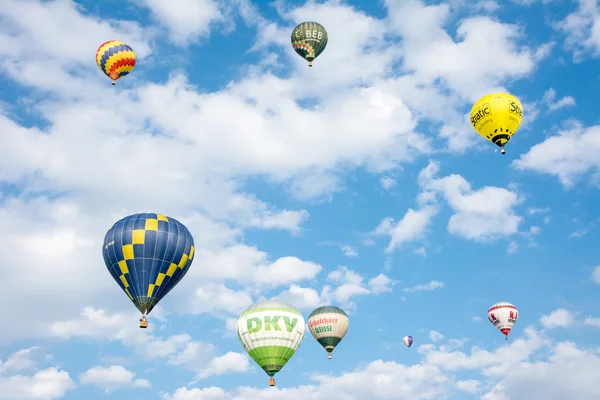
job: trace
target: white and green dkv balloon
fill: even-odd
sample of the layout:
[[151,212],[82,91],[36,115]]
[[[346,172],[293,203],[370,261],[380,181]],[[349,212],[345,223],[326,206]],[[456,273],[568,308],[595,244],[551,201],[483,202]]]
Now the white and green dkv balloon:
[[242,313],[237,324],[238,337],[247,353],[271,378],[269,382],[269,386],[275,386],[274,376],[289,361],[296,351],[304,337],[305,325],[304,319],[301,313],[293,307],[285,303],[274,300],[259,301],[251,306]]

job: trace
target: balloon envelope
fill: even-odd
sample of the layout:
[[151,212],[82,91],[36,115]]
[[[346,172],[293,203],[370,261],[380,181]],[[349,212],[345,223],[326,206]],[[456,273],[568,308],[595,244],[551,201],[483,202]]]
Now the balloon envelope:
[[405,345],[406,346],[410,348],[412,345],[414,341],[412,337],[413,336],[406,336],[403,338],[403,342]]
[[135,53],[131,47],[124,43],[119,41],[112,40],[106,42],[99,46],[96,53],[96,62],[101,71],[113,81],[113,85],[120,78],[129,74],[135,66],[136,62],[136,57]]
[[106,234],[102,251],[104,260],[110,274],[142,314],[148,314],[155,306],[186,274],[193,260],[195,248],[193,239],[187,228],[177,220],[161,214],[149,213],[141,213],[128,216],[115,223]]
[[508,335],[518,319],[518,310],[513,304],[505,302],[500,302],[492,305],[488,310],[488,318],[491,323],[506,336],[507,341],[508,339]]
[[291,36],[291,44],[296,53],[308,61],[310,67],[313,61],[323,52],[327,45],[328,41],[328,36],[327,32],[323,26],[315,22],[302,22],[293,29]]
[[333,306],[325,306],[315,309],[308,318],[308,322],[309,330],[315,339],[324,347],[327,352],[331,354],[335,348],[347,333],[349,325],[349,319],[346,313],[340,308]]
[[238,338],[248,354],[271,378],[282,369],[295,353],[303,339],[305,328],[305,322],[301,313],[289,304],[274,300],[259,301],[248,308],[240,315],[237,325]]
[[481,136],[502,148],[504,147],[518,129],[521,123],[523,115],[523,107],[518,99],[513,95],[506,93],[493,93],[485,96],[478,100],[473,106],[470,115],[470,120],[473,127],[477,132]]

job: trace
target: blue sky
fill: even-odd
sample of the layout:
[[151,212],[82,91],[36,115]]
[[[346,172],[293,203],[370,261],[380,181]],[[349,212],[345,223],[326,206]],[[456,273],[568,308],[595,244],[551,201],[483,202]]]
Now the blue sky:
[[[204,0],[58,1],[0,0],[0,230],[2,325],[0,329],[0,399],[100,399],[215,400],[323,399],[350,400],[393,399],[512,400],[599,399],[596,372],[600,367],[598,343],[600,264],[595,246],[599,239],[600,129],[597,110],[600,4],[591,0],[423,1],[411,0],[302,2],[296,1]],[[148,331],[137,328],[138,313],[105,270],[100,248],[105,233],[117,219],[136,212],[158,212],[177,218],[191,230],[197,247],[196,258],[184,280],[152,312]],[[277,376],[278,388],[267,387],[268,377],[247,358],[234,332],[238,314],[255,301],[275,297],[296,306],[306,316],[319,305],[333,304],[348,310],[351,328],[331,360],[308,332],[296,355]],[[521,99],[526,117],[503,156],[473,131],[467,118],[471,106],[482,94],[506,89]],[[112,38],[130,44],[138,55],[136,69],[113,87],[93,62],[96,46]],[[292,51],[288,37],[295,24],[307,20],[319,21],[329,31],[329,45],[311,69]],[[486,319],[488,306],[501,300],[516,304],[521,314],[508,342]],[[405,334],[416,339],[411,350],[401,344]]]

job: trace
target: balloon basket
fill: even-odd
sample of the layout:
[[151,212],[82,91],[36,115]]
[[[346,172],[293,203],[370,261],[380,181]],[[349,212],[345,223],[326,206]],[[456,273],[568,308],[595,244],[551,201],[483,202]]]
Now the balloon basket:
[[308,67],[312,67],[313,66],[312,62],[308,62]]
[[276,384],[275,380],[273,379],[275,378],[271,378],[269,381],[269,386],[274,387]]
[[116,85],[116,81],[112,81],[111,83],[113,86]]
[[139,327],[143,329],[146,329],[148,326],[148,321],[144,318],[145,319],[141,319],[140,322]]
[[328,359],[332,359],[332,354],[328,354]]

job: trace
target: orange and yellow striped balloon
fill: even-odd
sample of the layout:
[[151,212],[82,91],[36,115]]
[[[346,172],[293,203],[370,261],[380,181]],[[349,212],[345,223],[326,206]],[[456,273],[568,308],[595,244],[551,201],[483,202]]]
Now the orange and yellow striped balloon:
[[113,41],[108,41],[100,45],[96,53],[96,61],[99,68],[112,80],[112,84],[115,85],[117,79],[129,74],[133,69],[136,63],[136,55],[132,48],[123,42],[112,40]]

